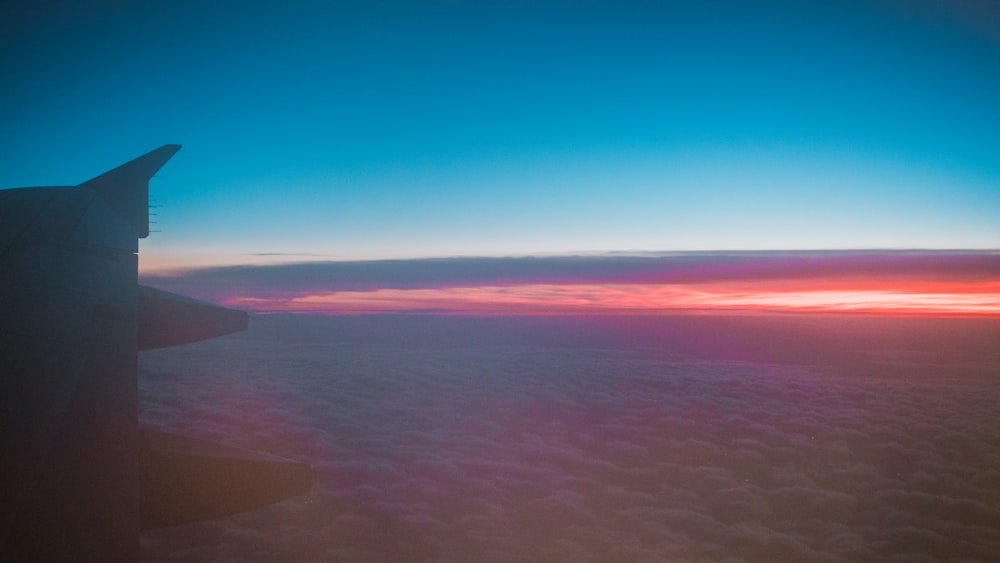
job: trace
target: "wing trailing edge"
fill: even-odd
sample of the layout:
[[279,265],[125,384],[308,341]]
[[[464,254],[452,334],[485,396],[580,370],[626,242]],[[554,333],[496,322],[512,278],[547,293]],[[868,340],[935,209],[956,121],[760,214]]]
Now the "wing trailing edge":
[[312,471],[308,464],[262,453],[225,446],[194,438],[144,428],[140,434],[139,476],[140,488],[140,523],[143,531],[221,517],[262,507],[307,492],[312,484]]

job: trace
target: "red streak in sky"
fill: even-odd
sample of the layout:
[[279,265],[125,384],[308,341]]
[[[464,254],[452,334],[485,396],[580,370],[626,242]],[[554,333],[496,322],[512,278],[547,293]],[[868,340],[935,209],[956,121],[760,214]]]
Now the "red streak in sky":
[[531,284],[500,286],[454,287],[414,289],[378,289],[367,291],[338,291],[306,294],[289,297],[232,297],[226,301],[227,305],[268,312],[302,312],[332,314],[360,314],[401,312],[480,315],[586,315],[763,312],[806,312],[884,315],[1000,317],[1000,281],[948,282],[911,282],[899,279],[888,281],[839,280],[834,282],[819,280],[779,280],[697,284]]

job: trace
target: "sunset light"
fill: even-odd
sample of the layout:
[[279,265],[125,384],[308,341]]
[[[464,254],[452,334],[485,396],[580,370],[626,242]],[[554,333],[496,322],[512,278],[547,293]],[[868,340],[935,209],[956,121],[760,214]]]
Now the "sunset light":
[[623,314],[636,315],[691,313],[779,312],[847,313],[883,315],[966,316],[1000,317],[1000,281],[962,284],[913,284],[901,287],[872,285],[868,288],[828,289],[809,287],[800,290],[753,287],[748,284],[721,285],[603,284],[531,284],[508,286],[449,287],[428,289],[377,289],[369,291],[339,291],[267,298],[231,297],[226,304],[264,312],[303,312],[328,314],[423,313],[471,315],[610,315]]

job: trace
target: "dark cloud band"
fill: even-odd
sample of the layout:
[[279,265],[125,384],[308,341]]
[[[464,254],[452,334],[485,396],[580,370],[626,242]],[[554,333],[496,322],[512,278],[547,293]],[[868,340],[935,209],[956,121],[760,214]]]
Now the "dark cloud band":
[[715,282],[821,279],[846,279],[973,282],[1000,280],[1000,251],[775,251],[771,252],[700,252],[487,258],[466,257],[340,262],[311,262],[277,265],[248,265],[198,269],[169,275],[145,275],[145,282],[165,289],[217,300],[233,295],[273,296],[318,292],[518,285],[531,284],[635,283],[692,284]]

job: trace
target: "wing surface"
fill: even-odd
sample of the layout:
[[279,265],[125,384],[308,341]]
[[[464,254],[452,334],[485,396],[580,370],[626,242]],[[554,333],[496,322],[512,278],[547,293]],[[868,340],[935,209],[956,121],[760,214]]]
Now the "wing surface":
[[138,239],[149,235],[149,180],[181,146],[165,145],[77,186],[0,190],[0,494],[0,561],[133,561],[139,558],[139,529],[182,524],[256,508],[308,490],[313,478],[308,464],[206,443],[200,440],[137,428],[137,350],[182,344],[247,329],[247,314],[137,284]]
[[128,561],[138,559],[140,529],[175,525],[252,509],[304,492],[311,486],[312,474],[308,464],[206,443],[196,439],[137,428],[137,350],[182,344],[247,329],[247,314],[136,284],[138,239],[148,236],[148,180],[178,151],[180,145],[165,145],[76,187],[49,187],[0,190],[0,494],[0,561]]
[[[134,161],[142,164],[140,173],[128,164],[120,168],[117,190],[101,177],[78,187],[26,188],[0,191],[0,366],[0,453],[0,558],[7,560],[132,560],[138,556],[138,447],[136,369],[137,339],[137,238],[149,229],[139,220],[146,211],[148,179],[178,148],[168,145]],[[122,195],[130,189],[135,192],[130,199]]]

